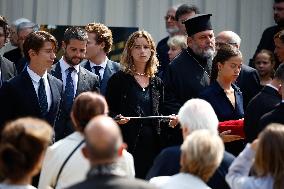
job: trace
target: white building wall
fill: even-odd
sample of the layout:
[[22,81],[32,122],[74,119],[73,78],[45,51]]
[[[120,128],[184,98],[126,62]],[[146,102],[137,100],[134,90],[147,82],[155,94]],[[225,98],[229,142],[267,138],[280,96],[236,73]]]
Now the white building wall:
[[100,22],[110,26],[138,27],[149,31],[157,42],[167,35],[163,18],[168,8],[173,5],[185,3],[194,4],[199,7],[202,13],[212,13],[212,23],[216,34],[223,30],[230,30],[234,31],[240,35],[242,39],[241,49],[243,53],[246,62],[253,55],[262,33],[265,28],[274,24],[273,17],[273,9],[272,11],[273,0],[184,0],[0,0],[0,14],[5,16],[11,21],[21,17],[25,17],[39,24],[70,25],[84,25],[90,22]]

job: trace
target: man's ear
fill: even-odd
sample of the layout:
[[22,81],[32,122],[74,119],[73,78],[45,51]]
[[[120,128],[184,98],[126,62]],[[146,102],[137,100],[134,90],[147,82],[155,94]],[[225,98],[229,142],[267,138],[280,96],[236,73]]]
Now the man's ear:
[[224,65],[219,62],[217,62],[217,67],[219,72],[222,68],[223,66]]
[[81,151],[83,155],[86,159],[90,159],[90,155],[88,150],[86,146],[86,144],[81,150]]
[[187,126],[184,126],[183,128],[182,126],[182,130],[183,140],[185,140],[185,138],[189,135],[190,131],[188,127]]
[[102,42],[100,43],[102,44],[100,44],[103,50],[104,47],[105,49],[106,43],[104,41]]
[[187,38],[187,43],[188,47],[190,47],[191,49],[192,45],[193,38],[189,36]]
[[65,49],[66,49],[66,44],[63,40],[62,42],[62,48]]
[[118,152],[118,157],[121,157],[123,154],[123,150],[127,148],[126,147],[127,145],[125,143],[121,143],[123,144],[119,147]]
[[28,51],[29,57],[32,57],[36,55],[36,52],[32,49],[31,49]]

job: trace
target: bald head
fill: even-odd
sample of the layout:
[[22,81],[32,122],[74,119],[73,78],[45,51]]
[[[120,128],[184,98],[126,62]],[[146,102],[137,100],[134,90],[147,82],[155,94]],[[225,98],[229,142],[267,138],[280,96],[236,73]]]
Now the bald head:
[[122,151],[122,138],[120,130],[116,122],[111,118],[106,116],[100,115],[102,116],[97,116],[90,121],[86,127],[84,132],[86,140],[86,148],[88,152],[88,157],[92,164],[101,164],[115,162],[115,159],[120,155],[120,148]]
[[239,35],[232,31],[223,31],[221,32],[217,35],[215,40],[217,45],[215,46],[218,46],[224,44],[229,44],[234,46],[238,48],[238,49],[240,48],[241,40],[239,36]]

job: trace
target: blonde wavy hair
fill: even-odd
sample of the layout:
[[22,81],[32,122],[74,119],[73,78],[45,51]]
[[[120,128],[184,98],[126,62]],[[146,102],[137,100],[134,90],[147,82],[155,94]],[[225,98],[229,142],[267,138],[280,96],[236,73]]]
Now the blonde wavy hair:
[[146,65],[146,69],[145,72],[148,77],[154,77],[154,76],[157,71],[159,64],[158,60],[156,56],[156,50],[154,41],[150,34],[146,31],[142,30],[138,31],[137,31],[130,35],[130,36],[127,41],[123,52],[121,58],[120,63],[122,66],[122,71],[123,71],[132,75],[134,75],[135,69],[133,59],[131,55],[131,51],[134,45],[135,40],[142,37],[145,38],[150,46],[151,51],[151,55]]

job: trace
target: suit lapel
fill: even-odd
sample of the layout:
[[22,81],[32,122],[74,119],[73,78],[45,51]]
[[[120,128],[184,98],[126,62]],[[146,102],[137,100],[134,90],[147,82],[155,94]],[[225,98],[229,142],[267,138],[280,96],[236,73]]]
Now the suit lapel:
[[51,105],[49,112],[52,112],[50,111],[54,112],[57,106],[58,108],[59,106],[59,105],[61,97],[60,91],[59,91],[55,82],[53,78],[48,74],[48,79],[51,92],[51,96],[52,100]]
[[58,79],[60,79],[62,82],[62,77],[61,68],[59,62],[57,62],[53,67],[51,70],[51,74]]
[[90,63],[91,62],[87,61],[84,68],[91,72],[92,72],[92,67],[91,69]]
[[31,79],[26,69],[21,73],[22,77],[23,85],[21,87],[24,89],[22,90],[25,95],[27,100],[30,101],[30,107],[34,107],[35,108],[35,112],[38,112],[38,115],[40,115],[40,109],[38,101],[38,98],[35,90]]
[[107,82],[114,71],[113,72],[113,67],[110,61],[108,61],[105,68],[103,76],[103,80],[101,81],[100,88],[101,92],[104,93],[106,88]]
[[87,77],[85,72],[84,69],[82,69],[81,65],[79,68],[78,78],[77,89],[75,96],[75,97],[79,95],[81,93],[85,91],[87,91],[86,88],[87,84],[86,86],[86,77]]

